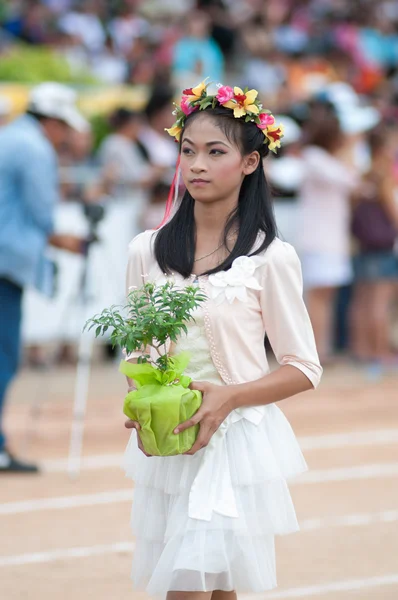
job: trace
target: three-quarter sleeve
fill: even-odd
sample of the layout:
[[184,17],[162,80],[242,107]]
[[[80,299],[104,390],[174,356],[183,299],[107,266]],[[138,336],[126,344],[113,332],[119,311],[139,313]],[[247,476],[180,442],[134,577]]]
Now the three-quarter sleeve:
[[276,239],[265,252],[265,263],[261,269],[261,308],[264,327],[277,361],[281,365],[291,365],[302,371],[307,377],[315,388],[319,384],[322,373],[310,319],[303,298],[303,287],[300,261],[294,249],[291,245]]

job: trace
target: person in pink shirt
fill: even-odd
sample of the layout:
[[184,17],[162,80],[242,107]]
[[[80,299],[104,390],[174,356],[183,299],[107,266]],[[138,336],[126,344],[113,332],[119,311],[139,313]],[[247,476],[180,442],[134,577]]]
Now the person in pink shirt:
[[[186,374],[193,378],[192,388],[203,392],[203,402],[197,413],[173,432],[177,434],[199,422],[200,430],[195,444],[187,454],[168,457],[148,457],[140,443],[138,422],[128,421],[125,426],[134,429],[125,456],[126,473],[135,483],[132,525],[136,540],[133,570],[134,587],[169,600],[234,600],[238,592],[263,592],[276,587],[274,536],[298,530],[298,524],[286,480],[306,470],[306,464],[291,428],[276,402],[317,386],[322,375],[310,322],[302,297],[302,280],[299,260],[293,247],[277,238],[269,189],[265,178],[262,159],[281,144],[282,129],[261,106],[255,90],[246,91],[220,86],[212,95],[205,83],[184,91],[180,106],[176,108],[177,122],[169,131],[179,142],[181,175],[187,188],[180,202],[167,211],[161,228],[140,233],[130,244],[126,289],[150,281],[160,284],[172,278],[179,286],[198,285],[208,298],[195,312],[194,320],[177,343],[168,343],[165,348],[173,355],[185,350],[192,354]],[[264,345],[266,334],[280,367],[271,372]],[[127,360],[137,360],[133,353]]]

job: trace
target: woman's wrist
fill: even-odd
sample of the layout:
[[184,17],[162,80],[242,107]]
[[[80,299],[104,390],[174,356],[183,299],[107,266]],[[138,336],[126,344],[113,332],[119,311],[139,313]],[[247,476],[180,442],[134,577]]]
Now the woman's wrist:
[[245,384],[238,384],[230,386],[230,399],[229,403],[232,411],[240,408],[245,405],[244,399],[245,397]]

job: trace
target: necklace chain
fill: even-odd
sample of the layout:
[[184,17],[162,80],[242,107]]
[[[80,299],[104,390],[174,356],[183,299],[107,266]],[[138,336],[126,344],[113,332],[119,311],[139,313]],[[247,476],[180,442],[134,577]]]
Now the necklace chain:
[[[216,249],[209,253],[199,258],[195,259],[194,260],[195,263],[201,261],[217,252],[223,245],[224,247],[224,240]],[[238,229],[231,233],[233,235],[238,232]],[[230,239],[230,235],[229,237],[226,239]]]

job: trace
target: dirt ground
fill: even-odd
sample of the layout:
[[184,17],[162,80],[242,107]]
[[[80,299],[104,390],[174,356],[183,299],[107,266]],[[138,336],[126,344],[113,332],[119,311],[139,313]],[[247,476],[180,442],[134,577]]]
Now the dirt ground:
[[[144,600],[148,597],[133,592],[130,577],[130,566],[134,545],[129,528],[132,487],[120,468],[121,456],[128,438],[121,409],[125,383],[114,364],[97,364],[92,371],[84,441],[84,458],[79,478],[71,479],[67,472],[67,464],[75,373],[72,367],[41,372],[24,370],[13,387],[6,422],[12,447],[18,454],[40,461],[43,470],[39,476],[2,476],[0,482],[0,600]],[[364,372],[348,364],[327,371],[320,389],[280,403],[300,440],[311,471],[292,482],[291,487],[301,526],[300,534],[277,538],[278,590],[255,597],[267,599],[309,598],[316,600],[396,600],[398,596],[398,372],[385,374],[381,380],[374,381]]]

